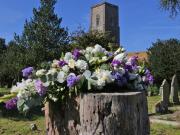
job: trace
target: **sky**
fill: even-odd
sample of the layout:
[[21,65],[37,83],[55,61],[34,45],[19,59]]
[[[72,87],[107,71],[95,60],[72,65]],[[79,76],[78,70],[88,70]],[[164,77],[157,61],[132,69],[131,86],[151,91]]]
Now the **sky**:
[[[171,38],[180,38],[180,15],[175,18],[170,18],[169,13],[162,10],[159,4],[159,0],[136,0],[138,1],[130,0],[106,0],[106,1],[119,6],[120,38],[121,45],[129,52],[144,51],[152,45],[158,38],[163,40]],[[39,7],[39,0],[2,0],[0,6],[0,37],[5,38],[7,43],[14,38],[14,33],[21,34],[23,30],[24,23],[26,19],[29,20],[33,16],[32,9]],[[60,17],[62,17],[62,26],[68,28],[70,33],[74,31],[80,26],[87,31],[89,30],[90,22],[90,14],[91,6],[95,5],[95,4],[103,2],[103,0],[58,0],[58,1],[55,7],[55,13]]]

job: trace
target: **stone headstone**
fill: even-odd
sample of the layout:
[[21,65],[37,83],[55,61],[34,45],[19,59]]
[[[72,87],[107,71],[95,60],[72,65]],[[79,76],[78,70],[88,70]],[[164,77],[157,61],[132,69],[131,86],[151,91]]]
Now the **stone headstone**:
[[170,88],[170,87],[166,79],[165,78],[160,88],[161,94],[161,99],[163,106],[167,106],[168,107],[169,102]]
[[164,79],[161,86],[159,92],[160,90],[161,99],[162,100],[158,102],[155,106],[155,112],[158,113],[166,113],[168,110],[169,99],[170,91],[170,87],[166,79]]
[[155,105],[155,113],[161,113],[161,114],[169,112],[168,111],[168,106],[166,104],[166,106],[161,102],[163,101],[158,101]]
[[172,79],[171,86],[171,99],[174,104],[178,104],[179,102],[178,92],[179,88],[177,77],[175,74]]

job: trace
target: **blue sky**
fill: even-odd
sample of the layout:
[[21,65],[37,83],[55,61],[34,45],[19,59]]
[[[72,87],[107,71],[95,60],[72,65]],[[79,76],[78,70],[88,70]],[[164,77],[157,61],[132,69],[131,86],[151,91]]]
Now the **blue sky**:
[[[150,47],[152,43],[159,39],[180,38],[180,15],[175,18],[170,18],[168,12],[163,12],[159,5],[159,0],[139,0],[135,1],[129,0],[108,0],[106,1],[115,4],[119,6],[120,24],[120,36],[121,44],[129,51],[143,51]],[[29,19],[32,15],[32,11],[33,7],[39,7],[39,0],[2,0],[0,6],[0,37],[5,38],[7,42],[13,39],[14,33],[21,34],[25,20],[25,19]],[[89,29],[90,19],[90,7],[98,3],[102,2],[102,0],[58,0],[58,2],[56,5],[55,11],[59,16],[63,18],[62,26],[68,27],[69,31],[71,32],[76,30],[78,26],[81,26],[87,30]]]

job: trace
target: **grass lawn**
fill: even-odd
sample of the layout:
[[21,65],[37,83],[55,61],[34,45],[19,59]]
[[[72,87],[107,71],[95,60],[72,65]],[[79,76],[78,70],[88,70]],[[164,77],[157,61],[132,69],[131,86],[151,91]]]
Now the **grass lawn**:
[[160,102],[161,97],[159,96],[154,96],[146,98],[148,99],[148,110],[149,114],[154,113],[155,113],[154,106],[159,100]]
[[[0,118],[0,135],[45,135],[45,124],[44,117],[42,116],[35,116],[30,120],[23,118],[18,118],[20,117],[14,118]],[[173,128],[175,127],[159,124],[151,124],[151,135],[180,135],[180,128]],[[153,109],[154,104],[160,100],[160,98],[159,96],[155,96],[153,97],[148,97],[148,103],[149,113],[153,113],[154,112]],[[34,123],[37,125],[38,129],[38,131],[36,131],[32,132],[30,129],[30,124],[31,124]]]
[[11,93],[10,92],[10,90],[6,88],[0,88],[0,96],[7,94]]
[[[20,120],[16,119],[4,118],[0,118],[0,135],[45,135],[45,127],[44,129],[45,125],[44,118],[43,116],[39,116],[33,120],[23,119],[25,120],[18,119]],[[34,131],[34,132],[31,131],[30,126],[33,122],[34,123],[38,126],[38,131]]]
[[151,124],[151,135],[180,135],[180,128],[176,128],[171,126],[159,124]]

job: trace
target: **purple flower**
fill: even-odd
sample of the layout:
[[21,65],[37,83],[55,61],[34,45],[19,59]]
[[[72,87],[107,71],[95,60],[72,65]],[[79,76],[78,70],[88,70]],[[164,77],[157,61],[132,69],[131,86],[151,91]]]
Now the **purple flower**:
[[111,64],[112,66],[117,67],[121,65],[121,62],[117,60],[113,60]]
[[34,71],[33,67],[28,67],[22,70],[23,76],[24,77],[28,78],[28,77],[32,75],[33,69]]
[[130,72],[133,71],[133,67],[134,66],[130,65],[125,64],[125,70]]
[[108,52],[108,54],[106,54],[110,57],[114,55],[113,54],[112,52]]
[[152,75],[148,75],[147,77],[149,84],[153,84],[154,80],[153,76]]
[[147,68],[145,71],[145,75],[147,75],[151,74],[149,70]]
[[17,98],[17,97],[10,100],[5,103],[5,108],[8,110],[12,110],[17,108]]
[[46,94],[47,88],[43,85],[42,81],[38,80],[36,80],[35,83],[35,88],[40,96],[42,96]]
[[138,56],[133,56],[130,58],[130,62],[132,66],[138,65],[137,64],[138,60]]
[[125,64],[125,70],[131,72],[138,69],[138,66],[137,65],[133,65]]
[[67,78],[67,85],[68,87],[72,87],[76,84],[79,79],[79,77],[75,77],[77,76],[73,73],[70,73]]
[[146,82],[150,84],[153,84],[154,80],[154,79],[151,73],[147,68],[145,71]]
[[79,57],[81,53],[80,52],[78,49],[75,49],[73,52],[74,59],[77,60]]
[[58,63],[59,66],[62,67],[68,64],[63,60],[60,60]]
[[112,75],[115,80],[115,82],[117,85],[121,87],[127,84],[127,79],[125,75],[124,77],[121,73],[117,72],[113,72]]

